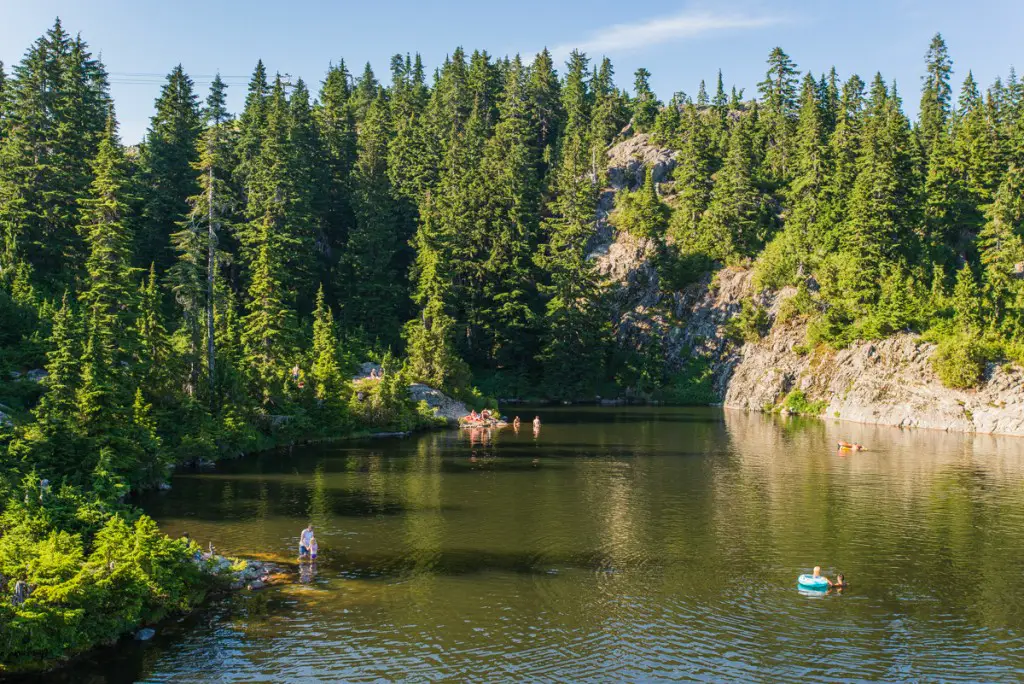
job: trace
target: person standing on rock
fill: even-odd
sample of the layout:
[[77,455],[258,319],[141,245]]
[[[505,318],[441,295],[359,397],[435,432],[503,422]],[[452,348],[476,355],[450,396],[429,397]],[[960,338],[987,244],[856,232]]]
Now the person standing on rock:
[[314,534],[313,525],[310,523],[302,532],[300,536],[299,551],[299,556],[300,560],[309,557],[311,553],[311,547]]

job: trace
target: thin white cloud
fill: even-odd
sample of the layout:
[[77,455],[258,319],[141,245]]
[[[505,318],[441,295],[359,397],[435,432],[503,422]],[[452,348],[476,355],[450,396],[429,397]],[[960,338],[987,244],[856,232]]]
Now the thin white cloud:
[[736,13],[723,14],[690,10],[671,15],[631,24],[616,24],[596,31],[580,42],[561,44],[551,49],[556,58],[563,58],[575,49],[592,54],[605,54],[633,50],[693,37],[721,30],[762,28],[784,22],[784,18],[769,16],[754,16]]

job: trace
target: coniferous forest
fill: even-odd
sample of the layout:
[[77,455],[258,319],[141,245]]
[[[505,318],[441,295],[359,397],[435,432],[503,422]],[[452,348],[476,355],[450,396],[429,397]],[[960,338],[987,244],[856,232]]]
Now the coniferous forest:
[[[198,601],[205,588],[187,540],[170,540],[125,501],[130,492],[163,483],[171,467],[300,440],[431,425],[430,413],[407,398],[406,385],[418,380],[481,407],[494,396],[570,400],[637,390],[654,399],[686,379],[666,370],[658,348],[622,350],[604,302],[607,286],[588,257],[611,144],[640,133],[680,154],[672,178],[618,194],[611,217],[615,229],[657,241],[663,288],[680,289],[727,265],[753,268],[760,288],[796,287],[788,309],[808,320],[808,345],[841,346],[912,330],[939,344],[934,366],[947,385],[968,388],[980,382],[986,362],[1024,360],[1024,86],[1013,72],[983,88],[967,70],[958,94],[952,90],[952,59],[938,34],[926,50],[917,122],[904,113],[901,93],[881,75],[805,74],[783,50],[772,50],[756,94],[726,86],[721,71],[709,86],[658,98],[641,68],[624,89],[609,60],[573,53],[563,66],[544,51],[530,59],[456,50],[430,74],[418,56],[394,55],[388,75],[331,64],[319,85],[284,77],[257,61],[241,112],[228,112],[222,80],[201,94],[179,65],[168,74],[141,145],[122,145],[104,66],[84,40],[68,33],[58,22],[0,76],[0,505],[0,663],[20,664],[79,651]],[[352,383],[355,366],[369,359],[384,365],[382,382]],[[19,580],[33,589],[25,602],[11,602]],[[758,326],[756,306],[740,314],[740,326]]]

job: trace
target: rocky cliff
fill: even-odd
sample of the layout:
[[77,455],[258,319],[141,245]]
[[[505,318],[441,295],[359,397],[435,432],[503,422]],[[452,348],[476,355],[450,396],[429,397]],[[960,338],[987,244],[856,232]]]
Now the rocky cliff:
[[[610,288],[611,314],[618,344],[635,349],[654,343],[660,344],[669,371],[682,368],[691,356],[701,356],[712,364],[714,388],[725,407],[758,411],[778,408],[790,391],[801,390],[810,402],[821,402],[823,418],[883,425],[1024,436],[1024,372],[1016,366],[990,364],[981,387],[965,392],[944,387],[932,369],[930,361],[935,346],[904,333],[881,341],[856,343],[845,349],[805,348],[806,324],[799,320],[784,323],[777,320],[780,307],[793,291],[755,293],[750,270],[725,269],[679,292],[662,289],[654,259],[657,247],[652,241],[618,233],[606,222],[616,190],[635,186],[646,164],[656,167],[659,178],[668,178],[675,158],[652,146],[645,137],[637,136],[609,150],[609,178],[612,185],[603,195],[600,218],[590,254],[599,272],[605,276]],[[743,300],[751,300],[767,312],[770,332],[758,341],[742,343],[729,337],[725,324],[742,309]]]

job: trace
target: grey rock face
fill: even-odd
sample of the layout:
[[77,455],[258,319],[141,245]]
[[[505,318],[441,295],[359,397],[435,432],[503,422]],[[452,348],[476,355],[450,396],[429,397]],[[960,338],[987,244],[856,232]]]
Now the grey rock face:
[[459,419],[470,413],[463,402],[458,401],[435,389],[420,383],[412,383],[409,388],[410,396],[414,402],[424,401],[434,410],[434,416],[445,419],[450,423],[457,424]]
[[639,133],[611,147],[607,152],[608,162],[608,176],[610,184],[617,189],[634,189],[643,183],[646,168],[650,168],[652,172],[652,180],[656,183],[667,181],[676,164],[678,152],[659,147],[651,143],[649,134]]
[[1024,436],[1024,371],[1012,365],[991,365],[981,386],[974,390],[956,390],[945,387],[934,372],[930,360],[936,348],[915,335],[900,334],[881,341],[860,342],[838,351],[822,347],[801,353],[793,350],[806,342],[806,326],[802,323],[776,324],[764,339],[737,347],[721,337],[721,325],[739,310],[741,300],[752,297],[767,309],[773,323],[780,305],[792,292],[783,292],[754,296],[750,272],[725,270],[719,272],[717,291],[708,290],[694,302],[682,333],[684,339],[703,342],[698,348],[712,358],[716,388],[726,407],[759,411],[778,404],[793,390],[802,390],[809,400],[827,402],[822,418],[891,426],[927,428],[950,431]]

